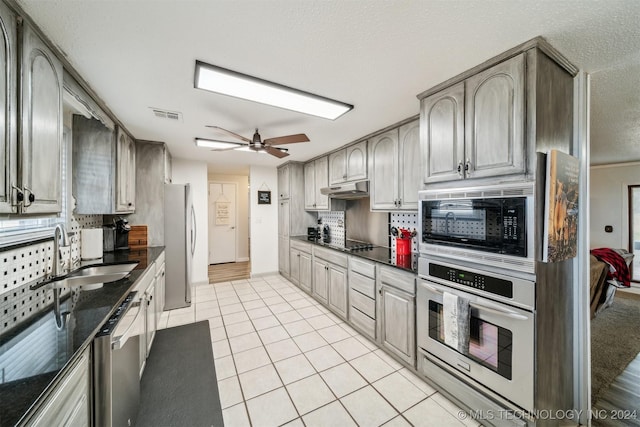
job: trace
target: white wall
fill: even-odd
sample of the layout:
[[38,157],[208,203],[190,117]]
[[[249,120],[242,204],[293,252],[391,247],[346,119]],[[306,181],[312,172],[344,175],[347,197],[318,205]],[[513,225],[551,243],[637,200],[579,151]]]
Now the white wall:
[[[276,168],[253,166],[250,169],[250,217],[251,223],[250,227],[251,233],[250,239],[251,243],[251,272],[252,276],[269,273],[276,273],[278,269],[278,201],[277,172]],[[272,197],[270,205],[257,205],[257,190],[266,188],[270,189]]]
[[203,162],[172,158],[172,182],[176,184],[184,184],[189,183],[191,186],[193,202],[196,214],[196,228],[197,232],[196,247],[194,255],[192,277],[194,283],[208,283],[208,261],[207,257],[208,253],[208,197],[207,164]]
[[[628,185],[640,185],[640,162],[614,165],[600,166],[591,166],[590,171],[590,247],[595,248],[599,247],[628,248]],[[604,231],[605,225],[613,226],[613,232],[609,233]]]
[[[236,210],[237,208],[237,234],[236,257],[237,262],[249,260],[249,192],[248,188],[249,176],[235,175],[211,174],[211,172],[208,176],[209,182],[231,182],[236,183],[237,187]],[[214,215],[210,211],[209,216]]]

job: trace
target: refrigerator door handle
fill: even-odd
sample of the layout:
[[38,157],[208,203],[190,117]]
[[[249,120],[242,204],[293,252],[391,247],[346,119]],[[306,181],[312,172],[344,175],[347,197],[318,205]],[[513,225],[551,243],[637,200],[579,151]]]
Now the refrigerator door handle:
[[191,224],[192,222],[191,231],[191,252],[192,256],[194,255],[195,251],[195,247],[197,235],[196,223],[195,210],[193,206],[191,206]]

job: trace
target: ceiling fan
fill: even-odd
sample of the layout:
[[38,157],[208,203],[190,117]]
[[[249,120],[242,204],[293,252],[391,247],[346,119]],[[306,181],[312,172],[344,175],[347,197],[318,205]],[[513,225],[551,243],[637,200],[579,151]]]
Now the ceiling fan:
[[[238,134],[217,126],[211,126],[207,125],[206,127],[216,129],[242,141],[242,143],[233,142],[233,144],[241,144],[245,145],[250,149],[256,151],[264,151],[276,157],[281,158],[288,156],[288,151],[289,150],[273,146],[279,145],[304,142],[310,141],[308,137],[304,134],[297,134],[266,139],[262,140],[257,128],[251,140]],[[212,151],[222,151],[233,150],[246,147],[234,147],[215,150]],[[228,143],[228,141],[219,141]]]

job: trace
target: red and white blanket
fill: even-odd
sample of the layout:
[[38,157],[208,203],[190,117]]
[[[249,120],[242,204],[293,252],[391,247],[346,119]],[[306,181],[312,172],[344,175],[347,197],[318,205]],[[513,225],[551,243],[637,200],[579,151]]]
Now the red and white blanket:
[[609,265],[609,268],[607,274],[607,280],[616,286],[621,287],[630,287],[630,271],[624,259],[616,250],[609,248],[597,248],[590,251],[593,256]]

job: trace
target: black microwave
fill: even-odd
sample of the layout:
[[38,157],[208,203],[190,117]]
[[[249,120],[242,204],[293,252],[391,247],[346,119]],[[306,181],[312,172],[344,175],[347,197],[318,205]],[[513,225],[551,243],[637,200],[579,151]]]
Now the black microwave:
[[474,198],[462,199],[420,200],[419,211],[421,227],[421,243],[425,244],[442,245],[477,250],[521,257],[527,257],[527,197],[497,197],[495,198]]

